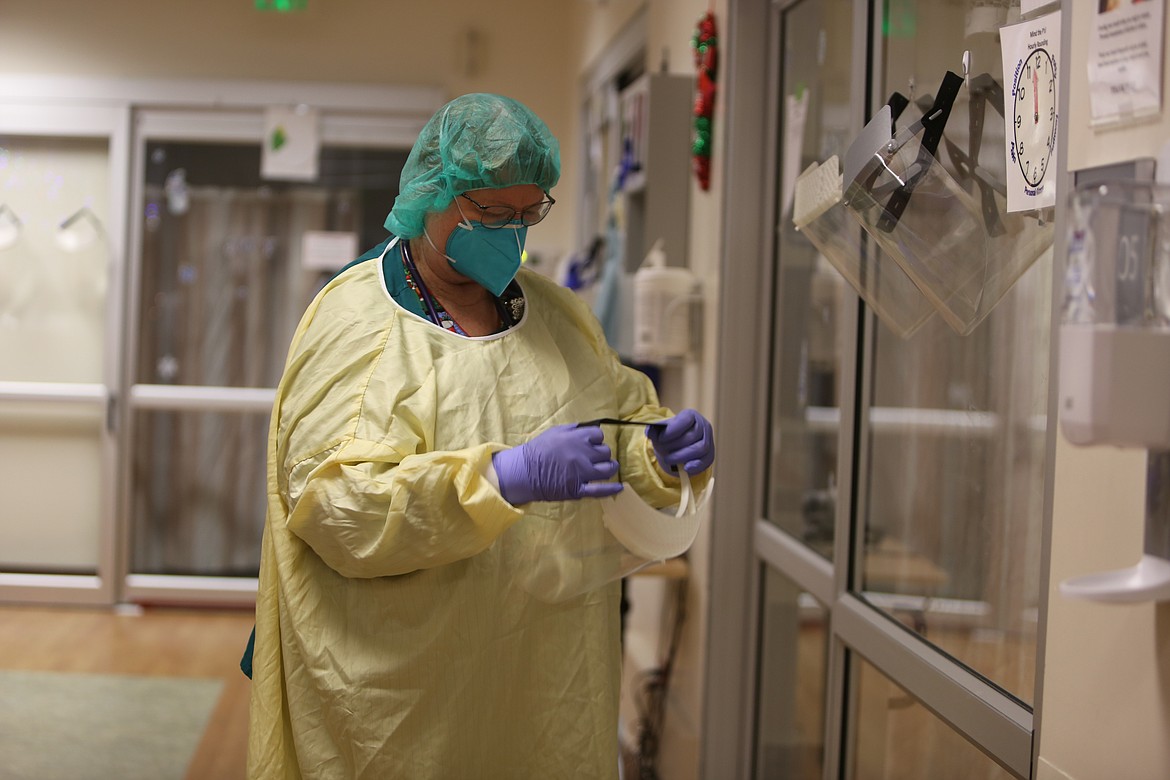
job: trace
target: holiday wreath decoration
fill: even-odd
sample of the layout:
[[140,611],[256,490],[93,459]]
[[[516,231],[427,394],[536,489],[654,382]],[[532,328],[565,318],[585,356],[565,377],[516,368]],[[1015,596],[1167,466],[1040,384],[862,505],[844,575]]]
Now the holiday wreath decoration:
[[712,136],[716,88],[717,62],[717,41],[715,17],[709,10],[699,21],[692,39],[697,77],[694,107],[694,138],[692,146],[693,168],[702,191],[708,190],[710,182],[710,162],[712,147]]

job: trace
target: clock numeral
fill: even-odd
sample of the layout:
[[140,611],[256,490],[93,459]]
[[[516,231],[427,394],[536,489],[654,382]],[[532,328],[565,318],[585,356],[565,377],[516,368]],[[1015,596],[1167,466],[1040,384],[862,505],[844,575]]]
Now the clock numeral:
[[1017,87],[1017,99],[1022,102],[1025,98],[1025,88],[1022,84]]
[[1022,126],[1022,115],[1017,115],[1015,124],[1017,129],[1020,129]]

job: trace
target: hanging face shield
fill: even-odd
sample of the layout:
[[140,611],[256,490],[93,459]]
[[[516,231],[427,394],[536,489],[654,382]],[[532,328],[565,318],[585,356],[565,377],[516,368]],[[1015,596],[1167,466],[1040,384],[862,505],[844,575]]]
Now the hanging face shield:
[[820,164],[812,164],[796,179],[793,200],[793,221],[796,228],[852,286],[888,329],[901,338],[909,338],[935,314],[935,308],[901,267],[891,257],[884,255],[872,241],[868,241],[855,216],[844,203],[844,183],[853,181],[875,148],[890,141],[894,124],[910,101],[895,92],[889,103],[880,110],[852,146],[846,158],[844,171],[836,154]]
[[[1052,243],[1052,220],[1042,213],[1031,216],[1039,225],[1030,225],[1025,214],[1004,214],[993,184],[979,201],[943,167],[937,152],[951,108],[965,81],[949,71],[924,117],[876,146],[876,134],[889,126],[867,127],[847,156],[843,200],[870,237],[892,257],[956,332],[966,335],[986,317],[1013,284]],[[977,181],[972,175],[968,187]]]
[[[981,164],[980,153],[986,105],[1003,115],[1004,89],[987,73],[965,80],[948,71],[936,95],[926,95],[913,102],[896,92],[861,132],[839,164],[835,157],[805,171],[796,182],[793,222],[853,286],[883,322],[899,336],[908,337],[937,311],[956,332],[967,335],[988,315],[1016,281],[1052,245],[1053,229],[1051,210],[1007,213],[1004,178]],[[943,135],[957,97],[965,94],[969,137],[966,151]],[[895,121],[911,105],[922,112],[921,118],[898,130]],[[938,152],[944,143],[955,175],[944,167]]]
[[969,102],[968,107],[968,144],[966,152],[944,134],[943,141],[959,183],[965,186],[973,183],[978,190],[984,222],[989,236],[998,237],[1008,231],[1001,216],[1006,210],[1007,189],[1005,181],[980,163],[986,108],[989,104],[998,114],[1002,121],[1004,114],[1004,90],[990,74],[984,73],[968,79]]

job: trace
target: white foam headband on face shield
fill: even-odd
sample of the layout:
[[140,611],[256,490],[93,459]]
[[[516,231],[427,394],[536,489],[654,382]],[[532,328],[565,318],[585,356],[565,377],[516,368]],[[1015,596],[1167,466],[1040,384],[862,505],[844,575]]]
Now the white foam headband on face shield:
[[681,496],[676,512],[671,515],[650,506],[628,485],[619,494],[601,499],[603,510],[603,523],[612,535],[631,553],[648,561],[660,561],[680,555],[692,545],[697,535],[700,523],[700,509],[710,495],[715,480],[709,482],[700,501],[695,498],[689,475],[680,468]]

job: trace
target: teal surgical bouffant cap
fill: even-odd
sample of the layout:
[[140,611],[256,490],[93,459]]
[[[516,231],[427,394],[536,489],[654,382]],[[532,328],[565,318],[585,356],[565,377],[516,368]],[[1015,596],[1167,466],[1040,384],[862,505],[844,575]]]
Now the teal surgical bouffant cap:
[[495,94],[475,93],[456,98],[441,108],[424,126],[403,168],[399,193],[384,225],[391,233],[405,239],[422,236],[425,214],[444,210],[457,195],[470,190],[533,184],[549,192],[560,178],[559,144],[545,123],[528,108],[516,100]]

